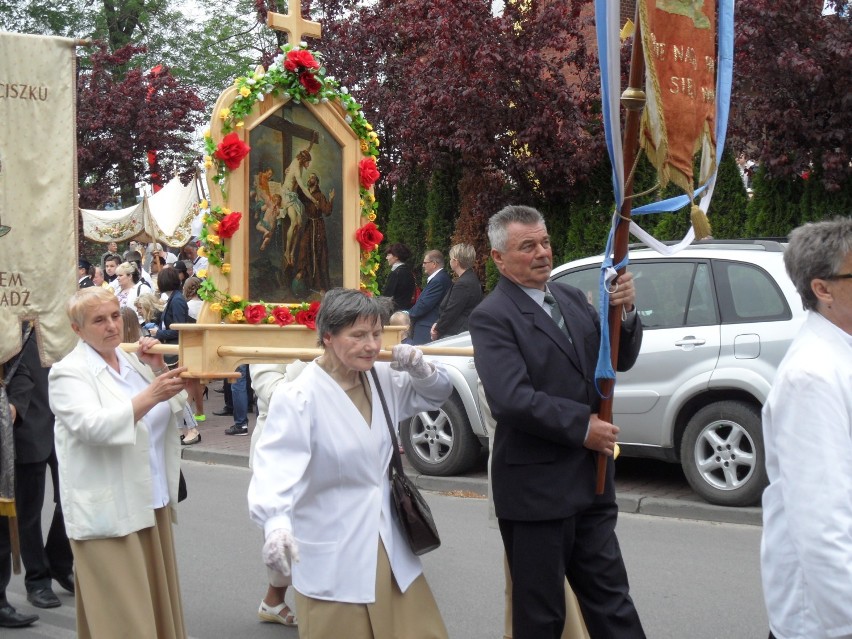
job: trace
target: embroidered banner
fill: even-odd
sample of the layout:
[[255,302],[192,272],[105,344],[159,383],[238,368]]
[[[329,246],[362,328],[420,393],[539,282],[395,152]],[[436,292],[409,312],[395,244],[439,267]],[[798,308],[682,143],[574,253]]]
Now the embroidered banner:
[[60,360],[77,341],[65,314],[65,303],[76,289],[77,237],[76,199],[75,51],[74,40],[0,32],[0,192],[0,363],[8,360],[21,349],[21,319],[28,318],[35,320],[42,363],[48,365]]
[[716,65],[716,0],[639,0],[639,11],[646,66],[646,107],[643,114],[641,144],[652,164],[656,167],[662,184],[672,181],[691,196],[694,188],[693,159],[697,149],[702,148],[701,183],[715,171]]

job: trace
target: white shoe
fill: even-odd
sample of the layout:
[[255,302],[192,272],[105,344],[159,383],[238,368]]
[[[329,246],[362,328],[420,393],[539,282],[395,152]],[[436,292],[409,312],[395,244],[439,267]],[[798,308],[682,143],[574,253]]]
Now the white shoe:
[[269,606],[262,599],[258,611],[258,616],[262,621],[274,623],[279,623],[286,626],[297,626],[298,622],[295,614],[285,602],[273,607]]

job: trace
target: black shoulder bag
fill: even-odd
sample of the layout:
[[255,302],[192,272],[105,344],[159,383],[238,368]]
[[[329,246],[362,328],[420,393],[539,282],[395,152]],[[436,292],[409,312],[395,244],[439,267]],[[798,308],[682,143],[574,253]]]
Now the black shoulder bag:
[[391,497],[395,515],[414,554],[421,555],[429,552],[439,547],[441,542],[431,511],[426,501],[415,486],[405,474],[403,469],[396,435],[385,398],[375,369],[370,370],[383,408],[388,428],[391,436],[393,453],[388,473],[391,484]]

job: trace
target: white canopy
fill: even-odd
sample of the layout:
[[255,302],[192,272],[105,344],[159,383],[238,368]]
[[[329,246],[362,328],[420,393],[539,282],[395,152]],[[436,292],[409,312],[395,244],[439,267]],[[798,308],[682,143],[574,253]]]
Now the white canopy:
[[103,210],[81,209],[84,235],[89,239],[102,243],[123,241],[135,238],[144,241],[156,241],[171,247],[183,247],[194,233],[193,223],[199,212],[199,198],[194,179],[185,187],[176,176],[155,195],[143,197],[143,200],[134,206],[117,210]]

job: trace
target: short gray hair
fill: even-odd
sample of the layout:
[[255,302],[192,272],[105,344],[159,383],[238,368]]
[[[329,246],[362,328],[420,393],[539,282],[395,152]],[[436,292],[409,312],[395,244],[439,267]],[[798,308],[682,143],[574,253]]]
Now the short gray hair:
[[84,326],[87,314],[90,310],[99,306],[104,303],[114,303],[117,310],[119,307],[119,301],[117,297],[111,289],[98,286],[80,289],[73,294],[66,304],[66,313],[69,319],[72,324],[80,327]]
[[476,255],[474,247],[472,245],[464,243],[460,243],[451,247],[449,254],[450,259],[455,259],[463,270],[467,270],[473,267]]
[[382,328],[387,324],[390,316],[392,300],[387,298],[369,296],[357,290],[342,288],[334,288],[325,293],[322,299],[316,321],[317,341],[318,345],[324,349],[323,336],[327,334],[336,335],[342,330],[353,325],[359,318],[379,318]]
[[513,223],[517,223],[529,226],[540,224],[545,224],[542,214],[534,208],[526,206],[512,205],[503,208],[488,219],[487,232],[491,248],[501,253],[505,253],[508,240],[508,226]]
[[843,262],[852,251],[852,218],[839,216],[832,219],[806,224],[795,229],[789,234],[789,242],[784,255],[785,267],[801,298],[805,309],[816,310],[818,301],[811,288],[812,279],[827,279],[838,274]]

